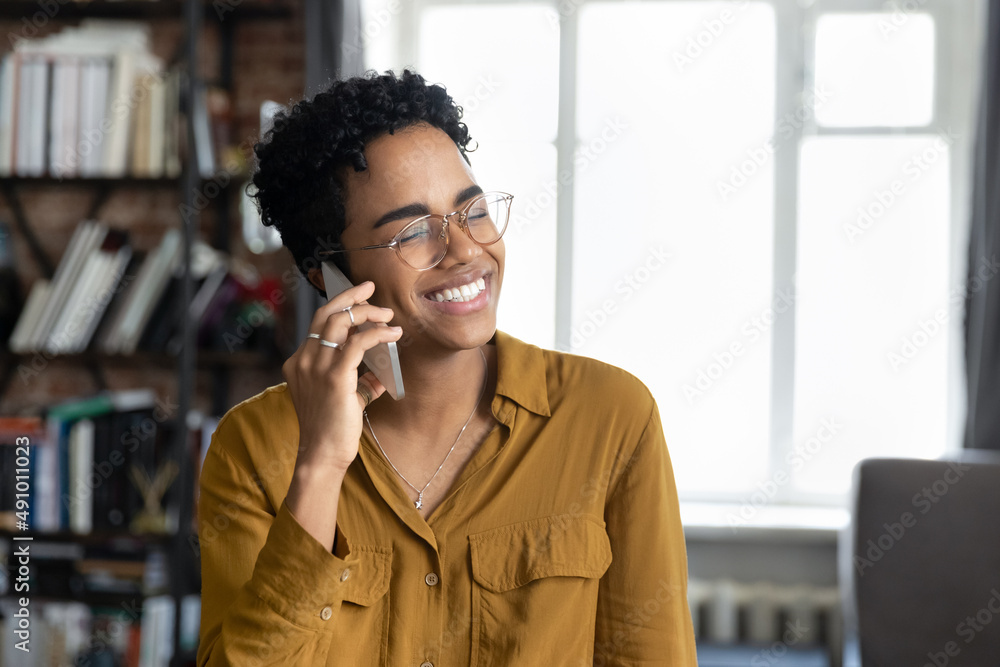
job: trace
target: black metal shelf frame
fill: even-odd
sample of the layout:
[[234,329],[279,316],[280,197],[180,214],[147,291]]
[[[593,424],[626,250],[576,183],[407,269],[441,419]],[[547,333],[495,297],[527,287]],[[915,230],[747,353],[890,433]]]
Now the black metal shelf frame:
[[[70,21],[86,18],[145,19],[176,19],[183,22],[185,38],[177,55],[185,69],[181,93],[182,112],[190,119],[197,88],[207,83],[199,76],[200,46],[207,16],[219,30],[220,68],[218,84],[231,90],[236,25],[239,21],[285,19],[292,15],[291,7],[283,2],[266,3],[244,0],[95,0],[83,3],[59,2],[51,15],[42,10],[37,0],[6,0],[0,3],[0,17],[33,20],[41,10],[47,21]],[[124,187],[180,187],[181,200],[192,214],[181,216],[183,274],[181,284],[183,303],[190,303],[194,293],[194,281],[190,271],[192,246],[199,232],[200,214],[194,200],[204,182],[190,156],[195,155],[194,123],[188,122],[186,140],[187,156],[180,178],[102,178],[6,177],[0,180],[0,194],[7,200],[19,232],[24,235],[32,255],[45,276],[51,278],[56,267],[45,252],[26,215],[17,192],[24,187],[89,187],[95,192],[87,213],[87,218],[95,218],[113,189]],[[93,544],[126,539],[165,546],[171,565],[169,591],[176,603],[173,665],[182,665],[194,656],[179,650],[181,601],[185,595],[200,592],[200,575],[190,519],[193,513],[193,466],[180,464],[182,473],[178,476],[171,494],[178,499],[180,519],[176,533],[168,536],[76,535],[65,533],[36,535],[40,541],[69,541]],[[176,362],[178,383],[178,423],[183,425],[192,407],[199,353],[203,356],[201,365],[213,366],[222,386],[213,390],[214,401],[227,393],[229,367],[267,364],[266,360],[252,353],[218,354],[197,350],[195,323],[186,317],[182,323],[182,350],[178,359],[165,360],[156,355],[133,355],[128,360],[159,364]],[[120,361],[116,356],[85,353],[64,357],[70,361],[87,365],[99,386],[107,387],[102,365]],[[213,242],[220,250],[228,250],[228,226],[230,214],[228,197],[218,197],[218,224]],[[188,457],[186,428],[177,428],[169,449],[171,459],[183,463]],[[5,388],[22,355],[0,353],[0,388]]]

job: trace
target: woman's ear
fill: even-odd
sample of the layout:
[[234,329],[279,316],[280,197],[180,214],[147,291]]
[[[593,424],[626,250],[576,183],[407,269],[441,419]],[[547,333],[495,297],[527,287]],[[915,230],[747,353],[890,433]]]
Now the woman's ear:
[[325,282],[321,268],[313,268],[308,271],[308,279],[311,284],[325,294]]

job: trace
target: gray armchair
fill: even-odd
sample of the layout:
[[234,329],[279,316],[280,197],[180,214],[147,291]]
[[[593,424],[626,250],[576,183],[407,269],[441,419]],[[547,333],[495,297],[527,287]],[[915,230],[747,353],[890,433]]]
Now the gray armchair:
[[845,593],[845,631],[848,641],[844,665],[853,665],[858,658],[862,667],[995,667],[1000,665],[1000,452],[970,451],[953,460],[872,459],[861,462],[855,471],[853,518],[840,543],[839,563],[842,586]]

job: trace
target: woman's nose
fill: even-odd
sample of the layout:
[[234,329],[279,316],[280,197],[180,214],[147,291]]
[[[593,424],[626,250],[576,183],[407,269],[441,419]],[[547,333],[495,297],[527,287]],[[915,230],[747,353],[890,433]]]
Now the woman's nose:
[[481,255],[483,251],[482,247],[473,240],[465,229],[456,221],[449,221],[446,232],[448,235],[448,248],[444,262],[451,258],[454,262],[467,263],[475,259]]

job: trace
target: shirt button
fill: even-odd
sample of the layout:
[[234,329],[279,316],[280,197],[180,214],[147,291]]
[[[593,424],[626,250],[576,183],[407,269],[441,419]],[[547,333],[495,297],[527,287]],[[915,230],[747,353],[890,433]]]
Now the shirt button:
[[424,661],[420,666],[421,667],[434,667],[432,662],[428,661]]
[[425,575],[425,583],[429,586],[433,586],[437,584],[439,580],[438,574],[432,572]]
[[343,572],[340,578],[341,581],[343,582],[347,580],[350,574],[350,572],[349,568],[346,568]]
[[332,616],[332,610],[330,606],[325,606],[321,611],[320,616],[323,621],[329,620]]

